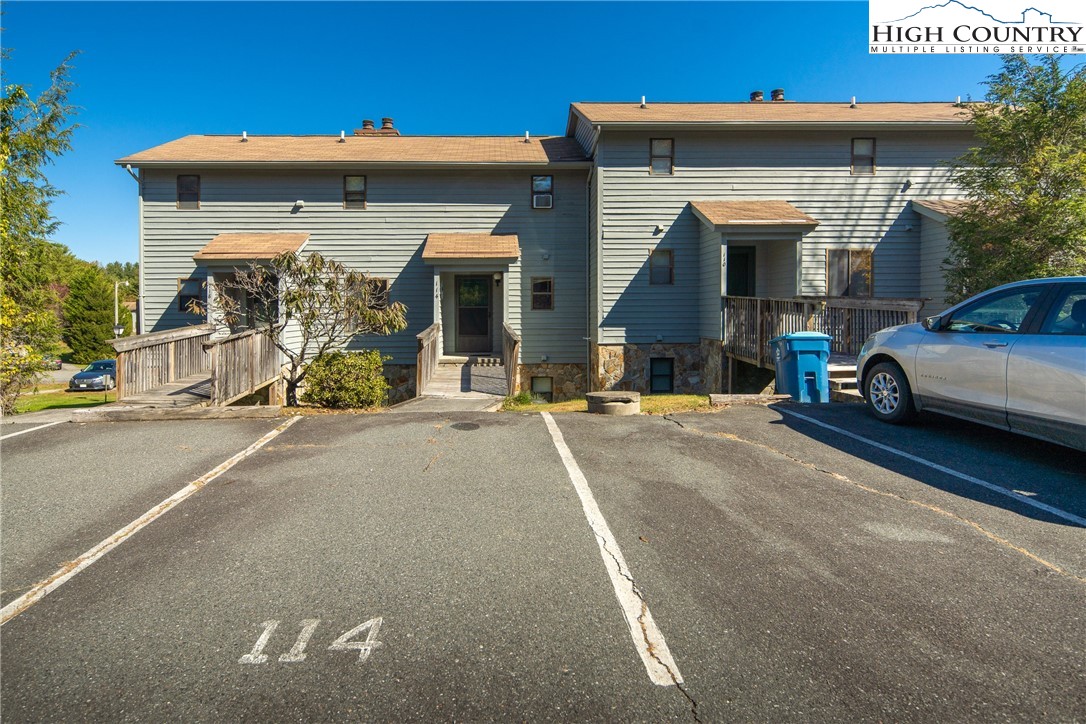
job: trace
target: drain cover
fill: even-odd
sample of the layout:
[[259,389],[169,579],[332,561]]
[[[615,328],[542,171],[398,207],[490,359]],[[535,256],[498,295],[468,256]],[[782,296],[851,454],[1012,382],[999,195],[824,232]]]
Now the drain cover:
[[477,430],[481,427],[479,424],[467,422],[461,422],[450,425],[450,427],[457,430],[462,431],[472,431]]

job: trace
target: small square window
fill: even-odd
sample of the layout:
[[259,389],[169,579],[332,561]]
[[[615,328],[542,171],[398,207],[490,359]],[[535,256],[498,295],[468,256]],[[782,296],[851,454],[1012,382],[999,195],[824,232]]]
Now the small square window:
[[531,187],[532,209],[550,209],[554,207],[554,193],[553,176],[549,175],[531,176]]
[[874,175],[876,170],[875,159],[875,138],[854,138],[852,141],[852,150],[851,171],[852,175]]
[[553,278],[532,278],[532,310],[550,310],[554,309]]
[[196,175],[178,175],[176,187],[177,191],[177,209],[200,209],[200,176]]
[[674,162],[674,143],[673,139],[650,139],[650,173],[657,175],[669,175],[673,174]]
[[541,398],[547,402],[553,402],[553,377],[537,377],[533,376],[531,379],[531,390],[532,396]]
[[344,176],[344,208],[351,208],[366,209],[366,176]]
[[670,285],[674,283],[673,251],[656,249],[651,252],[649,263],[649,280],[651,285]]
[[673,392],[674,386],[674,360],[671,358],[652,358],[650,361],[650,393],[669,393]]
[[828,250],[827,255],[828,264],[827,275],[827,295],[831,297],[871,297],[873,293],[873,252],[869,250]]
[[387,309],[389,302],[389,280],[386,278],[368,277],[366,281],[369,293],[369,300],[368,307],[373,310]]
[[202,308],[204,304],[204,292],[206,285],[204,279],[194,278],[178,278],[177,282],[178,294],[178,311],[188,314],[203,315]]

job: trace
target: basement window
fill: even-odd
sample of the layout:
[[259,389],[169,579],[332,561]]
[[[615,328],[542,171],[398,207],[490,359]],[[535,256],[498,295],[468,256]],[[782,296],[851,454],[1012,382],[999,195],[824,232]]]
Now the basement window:
[[366,176],[344,176],[343,204],[345,208],[366,209]]
[[531,391],[533,399],[537,397],[549,402],[553,402],[553,378],[545,376],[531,377]]
[[671,358],[652,358],[650,361],[650,393],[669,393],[673,392],[674,386],[674,360]]
[[657,175],[669,175],[673,174],[674,162],[674,139],[650,139],[650,173]]
[[552,175],[536,175],[531,177],[531,200],[533,209],[550,209],[554,207],[554,187]]
[[853,250],[827,250],[827,297],[871,297],[873,293],[873,250]]
[[200,175],[178,175],[176,183],[177,201],[177,209],[200,209]]
[[670,285],[674,283],[674,262],[672,250],[662,250],[658,249],[651,252],[649,262],[649,279],[650,285]]
[[532,285],[532,304],[531,308],[534,310],[554,310],[554,289],[553,278],[539,278],[533,277],[531,281]]
[[852,150],[851,171],[852,175],[875,175],[876,170],[875,159],[875,138],[854,138],[852,141]]

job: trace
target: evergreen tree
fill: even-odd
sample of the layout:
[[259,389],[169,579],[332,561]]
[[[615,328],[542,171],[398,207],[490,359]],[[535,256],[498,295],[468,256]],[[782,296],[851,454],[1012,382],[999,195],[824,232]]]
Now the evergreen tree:
[[1002,70],[988,79],[987,101],[966,106],[979,144],[953,163],[953,179],[966,191],[970,202],[962,213],[950,220],[951,245],[947,265],[947,299],[955,302],[999,284],[1030,278],[1086,274],[1086,65],[1063,71],[1059,56],[1044,56],[1035,66],[1022,56],[1004,56]]
[[[101,269],[89,265],[71,280],[67,298],[64,303],[64,314],[66,322],[65,338],[73,353],[73,361],[83,364],[99,359],[115,357],[115,351],[108,341],[114,337],[113,330],[114,310],[113,285]],[[127,335],[131,329],[131,313],[121,305],[120,310],[120,324],[125,325]]]

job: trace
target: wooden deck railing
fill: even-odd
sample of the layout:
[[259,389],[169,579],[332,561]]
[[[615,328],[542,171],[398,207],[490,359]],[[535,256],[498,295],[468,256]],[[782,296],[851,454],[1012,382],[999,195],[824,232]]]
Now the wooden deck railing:
[[280,376],[280,352],[260,330],[249,330],[221,338],[206,341],[203,346],[210,361],[211,381],[211,393],[210,406],[224,406],[255,392]]
[[421,396],[424,392],[438,366],[439,352],[439,344],[441,333],[441,326],[440,322],[436,322],[417,335],[418,347],[416,373],[416,396]]
[[856,356],[869,335],[885,327],[914,322],[925,301],[919,299],[798,297],[791,299],[780,299],[727,296],[723,298],[724,352],[734,358],[764,367],[773,367],[773,359],[767,343],[770,339],[784,334],[801,331],[816,331],[831,335],[831,353]]
[[214,332],[212,325],[199,325],[185,328],[119,338],[109,341],[117,352],[117,399],[123,401],[126,397],[135,396],[178,380],[203,373],[210,373],[210,361],[202,346]]
[[505,368],[507,385],[507,395],[516,395],[519,378],[517,374],[521,339],[507,322],[503,325],[502,346],[502,357]]

